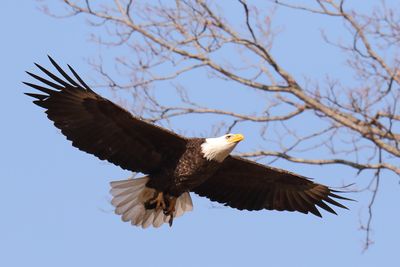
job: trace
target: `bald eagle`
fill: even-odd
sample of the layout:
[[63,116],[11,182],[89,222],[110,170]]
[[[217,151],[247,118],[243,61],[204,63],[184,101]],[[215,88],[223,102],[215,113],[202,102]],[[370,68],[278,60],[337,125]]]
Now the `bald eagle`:
[[310,213],[322,217],[317,206],[331,213],[337,214],[328,204],[348,209],[333,199],[351,200],[337,194],[338,192],[299,175],[288,171],[266,166],[238,157],[229,155],[238,143],[245,138],[240,134],[228,134],[215,138],[187,138],[147,122],[133,115],[124,109],[94,92],[68,64],[68,66],[75,79],[71,78],[50,56],[49,60],[62,77],[55,75],[40,65],[34,64],[48,77],[47,79],[29,72],[26,72],[44,85],[23,82],[42,93],[25,93],[29,96],[35,98],[34,103],[44,109],[47,116],[75,147],[127,170],[144,173],[145,177],[111,182],[112,203],[115,207],[116,214],[121,215],[123,221],[130,221],[132,225],[147,227],[151,225],[158,227],[165,223],[172,225],[173,218],[180,216],[193,208],[190,192],[239,210],[260,210],[297,211],[305,214]]

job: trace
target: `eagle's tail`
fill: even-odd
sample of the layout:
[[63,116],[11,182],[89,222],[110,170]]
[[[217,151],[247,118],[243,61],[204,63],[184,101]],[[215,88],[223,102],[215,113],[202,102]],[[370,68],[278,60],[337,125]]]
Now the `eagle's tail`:
[[[146,228],[152,225],[157,228],[161,226],[164,223],[168,223],[170,219],[170,215],[165,215],[162,209],[145,209],[145,203],[155,195],[156,190],[145,186],[150,178],[146,177],[111,182],[111,189],[110,191],[113,197],[111,202],[115,208],[115,213],[122,216],[122,221],[130,221],[132,225],[142,226],[142,228]],[[192,201],[189,193],[187,192],[178,197],[175,206],[175,211],[173,215],[174,218],[183,215],[184,213],[193,209]]]

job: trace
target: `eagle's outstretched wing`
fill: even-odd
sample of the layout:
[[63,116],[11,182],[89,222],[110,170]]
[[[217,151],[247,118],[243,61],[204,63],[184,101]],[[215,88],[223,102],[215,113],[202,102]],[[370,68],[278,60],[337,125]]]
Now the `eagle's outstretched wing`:
[[337,195],[335,191],[323,185],[315,183],[299,175],[283,170],[266,166],[261,164],[238,157],[230,156],[222,163],[221,168],[209,179],[198,187],[193,189],[195,193],[234,208],[241,210],[259,210],[263,209],[284,211],[298,211],[304,213],[310,212],[315,215],[321,217],[320,213],[316,207],[317,206],[335,214],[335,212],[327,203],[343,208],[348,209],[331,198],[351,200]]
[[34,64],[52,80],[45,79],[32,73],[26,72],[32,77],[46,85],[46,87],[30,83],[24,83],[44,93],[44,94],[25,93],[30,96],[36,98],[35,104],[46,109],[47,115],[74,146],[99,158],[110,162],[128,170],[149,174],[157,172],[159,168],[179,159],[180,155],[184,152],[187,140],[172,132],[144,121],[132,115],[124,109],[92,91],[70,66],[68,66],[76,80],[67,75],[57,64],[54,60],[49,57],[51,62],[64,79],[58,77],[38,64]]

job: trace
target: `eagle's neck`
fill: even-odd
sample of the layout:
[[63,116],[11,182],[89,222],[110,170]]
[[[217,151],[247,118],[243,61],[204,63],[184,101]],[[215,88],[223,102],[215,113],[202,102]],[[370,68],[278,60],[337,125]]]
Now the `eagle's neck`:
[[218,162],[222,162],[230,153],[234,148],[236,144],[227,144],[223,139],[219,138],[207,138],[201,145],[201,151],[203,155],[203,157],[210,161],[213,160]]

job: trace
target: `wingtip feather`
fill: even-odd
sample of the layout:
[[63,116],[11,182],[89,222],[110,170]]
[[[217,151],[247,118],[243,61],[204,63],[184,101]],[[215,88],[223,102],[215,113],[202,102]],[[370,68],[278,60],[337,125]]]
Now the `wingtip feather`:
[[72,73],[79,82],[84,88],[90,92],[93,92],[90,88],[83,80],[73,68],[68,64],[67,65],[68,67]]
[[70,83],[74,86],[80,87],[79,86],[79,85],[58,65],[55,60],[53,60],[49,55],[48,57],[49,59],[52,64],[63,77]]
[[31,93],[24,93],[25,95],[35,98],[39,100],[43,100],[47,98],[49,96],[39,94]]

